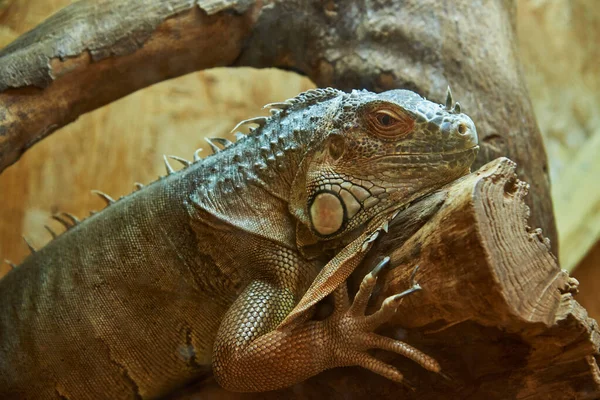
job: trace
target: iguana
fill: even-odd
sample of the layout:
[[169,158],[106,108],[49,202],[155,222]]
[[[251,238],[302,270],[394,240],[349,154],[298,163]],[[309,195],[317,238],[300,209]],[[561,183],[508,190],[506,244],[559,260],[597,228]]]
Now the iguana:
[[[352,303],[348,298],[345,282],[375,238],[400,208],[468,172],[478,149],[475,125],[449,97],[444,107],[407,90],[394,90],[376,94],[366,91],[344,92],[331,88],[310,90],[284,102],[270,104],[271,116],[252,118],[241,123],[259,126],[233,143],[223,139],[208,140],[216,154],[194,161],[175,173],[167,162],[168,175],[116,201],[101,193],[109,205],[103,210],[75,224],[0,280],[0,399],[157,399],[212,372],[221,386],[234,391],[266,391],[291,385],[333,367],[358,365],[401,383],[402,373],[366,352],[377,347],[407,356],[433,372],[441,371],[437,361],[400,341],[375,334],[374,330],[392,316],[402,296],[420,288],[416,284],[406,292],[387,298],[377,313],[366,316],[364,310],[382,264],[365,277]],[[316,304],[331,294],[335,310],[325,319],[312,318]]]

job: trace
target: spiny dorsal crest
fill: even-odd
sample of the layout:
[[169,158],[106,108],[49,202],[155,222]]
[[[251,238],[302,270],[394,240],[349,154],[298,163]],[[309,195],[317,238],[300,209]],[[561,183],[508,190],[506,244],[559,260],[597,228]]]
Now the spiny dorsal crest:
[[283,102],[270,103],[262,107],[270,109],[271,113],[275,114],[282,111],[291,110],[295,110],[308,107],[308,106],[334,98],[345,93],[339,90],[332,88],[319,88],[315,89],[311,89],[300,94]]
[[461,112],[461,107],[459,103],[457,102],[454,104],[453,96],[449,85],[447,88],[447,92],[445,105],[445,109],[450,112],[456,114],[462,113]]
[[[318,88],[316,89],[311,89],[283,102],[270,103],[262,107],[271,109],[271,115],[290,110],[294,110],[307,107],[311,105],[331,99],[345,93],[337,89],[331,88]],[[245,135],[240,132],[236,132],[242,125],[253,124],[259,126],[255,129],[250,129],[250,135],[256,135],[261,133],[261,128],[268,123],[271,117],[256,117],[241,121],[230,131],[235,134],[237,139],[243,138]],[[221,141],[226,139],[212,138],[211,140],[219,139]],[[221,150],[217,148],[215,153]],[[215,151],[215,146],[211,146]]]
[[[318,88],[305,91],[283,102],[266,104],[264,108],[270,108],[273,114],[290,110],[295,110],[305,108],[318,103],[323,102],[338,96],[345,94],[345,92],[332,88]],[[250,135],[256,135],[261,133],[261,129],[272,118],[260,116],[242,121],[236,125],[232,131],[235,135],[237,140],[243,139],[247,136],[240,132],[234,132],[243,125],[257,125],[256,129],[250,127]],[[163,156],[168,176],[176,172],[168,162],[168,158],[178,161],[183,165],[184,169],[202,160],[199,154],[203,149],[199,149],[194,153],[193,162],[184,159],[176,156]],[[51,217],[64,225],[67,230],[81,222],[74,216],[68,213],[59,213]],[[225,138],[206,138],[206,140],[215,154],[226,148],[234,144]],[[118,201],[101,191],[93,190],[92,193],[96,194],[104,200],[108,207]],[[46,227],[54,240],[58,235],[47,226]],[[145,186],[139,183],[135,183],[137,190],[141,190]],[[33,246],[25,239],[26,242],[31,251],[35,252]],[[64,215],[68,219],[63,219]],[[90,215],[96,214],[91,212]]]
[[304,107],[321,102],[331,99],[340,95],[345,94],[345,92],[332,88],[319,88],[315,89],[311,89],[300,94],[286,101],[286,103],[290,103],[294,108]]

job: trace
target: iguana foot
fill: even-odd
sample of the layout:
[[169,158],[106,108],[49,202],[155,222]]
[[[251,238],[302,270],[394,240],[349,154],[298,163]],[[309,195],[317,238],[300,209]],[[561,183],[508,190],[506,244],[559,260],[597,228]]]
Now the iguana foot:
[[325,322],[332,331],[332,344],[331,349],[335,363],[339,366],[346,366],[357,365],[363,367],[392,380],[406,385],[403,375],[394,367],[368,354],[367,349],[382,349],[402,355],[416,362],[426,369],[438,373],[441,369],[439,363],[434,359],[411,346],[401,341],[379,335],[374,332],[378,327],[392,318],[402,298],[421,289],[420,285],[413,280],[418,268],[417,266],[411,276],[411,287],[403,292],[386,298],[379,309],[371,315],[365,315],[368,302],[377,281],[377,276],[389,262],[389,257],[385,257],[369,274],[364,277],[359,290],[351,304],[348,295],[346,285],[342,285],[334,291],[334,312]]

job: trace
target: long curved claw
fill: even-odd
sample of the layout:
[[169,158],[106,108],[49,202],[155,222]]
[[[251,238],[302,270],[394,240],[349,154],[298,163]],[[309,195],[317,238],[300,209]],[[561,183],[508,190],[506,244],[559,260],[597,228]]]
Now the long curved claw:
[[415,282],[415,277],[418,271],[419,267],[419,265],[416,265],[411,274],[409,281],[411,286],[419,285]]
[[453,382],[454,380],[448,375],[441,371],[436,372],[443,378],[447,381],[449,382]]
[[390,257],[388,256],[386,256],[375,266],[371,272],[371,275],[372,273],[374,277],[377,277],[380,272],[387,266],[389,265]]
[[352,315],[362,315],[365,311],[369,300],[377,281],[377,277],[383,269],[389,265],[390,257],[385,257],[374,267],[372,271],[363,278],[360,287],[348,312]]

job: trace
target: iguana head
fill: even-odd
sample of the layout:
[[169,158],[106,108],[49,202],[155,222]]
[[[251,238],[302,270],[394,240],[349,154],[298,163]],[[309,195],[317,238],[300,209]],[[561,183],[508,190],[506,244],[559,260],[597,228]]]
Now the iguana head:
[[323,104],[328,109],[317,123],[310,149],[317,149],[307,152],[292,188],[290,210],[319,239],[336,238],[366,222],[376,214],[397,208],[468,173],[478,150],[476,129],[471,119],[461,112],[458,104],[453,106],[450,94],[446,106],[428,101],[417,94],[406,90],[393,90],[378,94],[364,91],[356,91],[338,96]]

